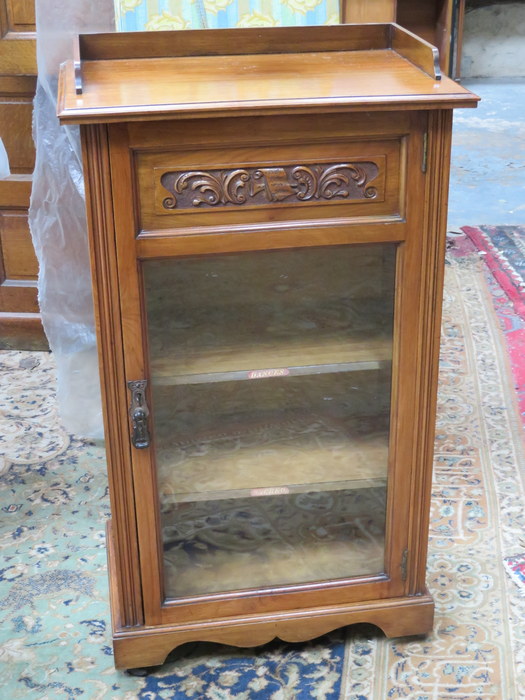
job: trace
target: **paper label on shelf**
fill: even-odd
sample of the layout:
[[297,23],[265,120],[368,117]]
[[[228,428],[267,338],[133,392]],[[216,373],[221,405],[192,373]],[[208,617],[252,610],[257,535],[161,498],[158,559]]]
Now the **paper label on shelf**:
[[289,369],[285,368],[278,369],[265,369],[255,370],[248,372],[248,379],[254,379],[266,378],[286,376],[290,373]]
[[284,486],[282,487],[278,487],[256,488],[251,490],[250,493],[251,496],[259,497],[264,496],[285,495],[289,494],[289,488]]

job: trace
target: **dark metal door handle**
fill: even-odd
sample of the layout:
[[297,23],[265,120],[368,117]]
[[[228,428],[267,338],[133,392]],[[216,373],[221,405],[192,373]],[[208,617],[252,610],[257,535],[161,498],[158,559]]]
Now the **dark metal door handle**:
[[131,400],[129,412],[132,426],[131,440],[133,445],[136,449],[142,449],[150,447],[150,439],[147,422],[149,411],[146,401],[145,392],[147,384],[147,380],[128,381],[128,387],[131,392]]

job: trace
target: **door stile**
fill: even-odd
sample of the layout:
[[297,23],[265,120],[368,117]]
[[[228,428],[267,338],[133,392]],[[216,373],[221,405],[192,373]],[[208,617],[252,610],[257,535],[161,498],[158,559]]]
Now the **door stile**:
[[421,265],[420,320],[419,338],[421,371],[418,412],[419,417],[416,447],[416,465],[420,464],[425,466],[417,470],[411,497],[413,518],[410,534],[410,548],[413,553],[413,561],[409,569],[407,592],[412,595],[425,591],[425,578],[430,512],[430,504],[437,400],[440,341],[445,264],[446,233],[448,190],[439,185],[442,179],[448,182],[450,163],[452,110],[428,112],[428,173],[437,173],[434,177],[425,175],[423,218],[421,259],[425,264]]
[[[411,191],[412,212],[407,211],[407,219],[412,222],[405,243],[400,246],[400,262],[404,271],[400,282],[403,292],[399,302],[405,313],[404,345],[398,359],[398,368],[405,386],[399,397],[399,427],[403,434],[398,441],[402,451],[397,453],[397,461],[403,470],[402,488],[406,495],[410,517],[408,530],[405,534],[406,559],[405,566],[406,576],[405,595],[420,595],[426,592],[425,580],[435,425],[440,326],[443,279],[446,195],[441,194],[438,179],[426,173],[448,173],[448,153],[451,140],[440,137],[441,119],[447,119],[440,114],[423,113],[419,138],[413,138],[415,148],[409,160],[412,170],[407,181]],[[403,516],[396,506],[395,517],[403,523]],[[428,160],[427,168],[418,169],[418,163],[423,163]],[[416,326],[412,320],[419,319]],[[426,159],[424,149],[428,148]]]
[[81,126],[82,143],[85,169],[85,182],[88,206],[87,213],[96,324],[97,328],[101,388],[103,401],[106,448],[112,518],[112,527],[108,534],[112,541],[109,545],[116,560],[113,568],[117,577],[117,584],[112,583],[112,597],[117,600],[120,619],[114,621],[118,626],[127,627],[143,624],[143,611],[138,549],[134,486],[131,476],[131,458],[126,414],[127,398],[125,389],[124,356],[119,297],[117,253],[115,246],[108,136],[105,125]]
[[[162,598],[160,547],[157,488],[152,445],[139,449],[131,445],[132,422],[129,416],[132,399],[132,394],[129,383],[148,379],[146,318],[143,306],[141,271],[136,249],[136,224],[132,202],[134,197],[132,153],[128,147],[127,125],[112,125],[108,127],[110,139],[110,154],[115,222],[115,234],[118,263],[120,300],[124,354],[124,385],[127,397],[128,434],[127,438],[130,449],[138,529],[137,534],[145,623],[149,625],[159,624]],[[151,405],[149,387],[146,386],[145,399]],[[151,418],[149,424],[151,432]]]
[[424,292],[421,275],[424,250],[424,217],[420,205],[425,193],[425,179],[421,167],[427,118],[424,114],[411,114],[412,126],[410,134],[403,138],[402,200],[405,207],[406,239],[398,244],[396,266],[396,284],[391,417],[392,428],[389,459],[391,470],[387,514],[387,529],[390,533],[390,546],[387,570],[392,580],[392,595],[407,595],[407,580],[415,562],[411,555],[414,545],[406,525],[411,520],[413,507],[423,496],[422,486],[414,481],[422,457],[414,447],[418,441],[418,418],[421,405],[421,392],[424,387],[424,379],[421,375],[421,369],[424,359],[420,352],[419,330],[414,324]]

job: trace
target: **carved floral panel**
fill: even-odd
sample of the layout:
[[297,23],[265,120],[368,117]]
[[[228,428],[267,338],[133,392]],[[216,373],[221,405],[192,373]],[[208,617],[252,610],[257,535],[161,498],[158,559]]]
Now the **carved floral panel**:
[[[199,169],[180,171],[164,171],[160,173],[160,183],[163,189],[161,207],[164,211],[191,209],[204,209],[212,207],[264,206],[281,203],[290,203],[381,199],[383,194],[372,184],[380,172],[380,164],[371,160],[334,163],[281,165],[258,167],[241,167],[225,169]],[[377,159],[382,164],[383,158]]]

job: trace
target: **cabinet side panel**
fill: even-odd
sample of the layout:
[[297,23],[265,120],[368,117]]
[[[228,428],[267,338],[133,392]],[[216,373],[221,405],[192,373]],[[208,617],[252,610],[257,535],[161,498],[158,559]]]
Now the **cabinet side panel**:
[[117,580],[109,581],[112,588],[116,586],[121,620],[117,621],[119,628],[143,624],[143,613],[140,583],[135,511],[135,500],[131,474],[130,442],[128,433],[127,402],[118,289],[118,276],[115,244],[107,131],[105,126],[86,126],[81,128],[85,170],[86,192],[99,356],[105,427],[107,460],[112,514],[113,547],[116,563]]
[[451,140],[452,111],[429,113],[428,134],[428,154],[423,235],[423,257],[421,307],[420,315],[419,346],[421,367],[420,382],[418,441],[415,447],[417,475],[413,482],[411,497],[411,511],[413,515],[409,537],[410,558],[408,565],[407,594],[419,594],[425,590],[426,565],[435,427],[444,269],[445,244]]

